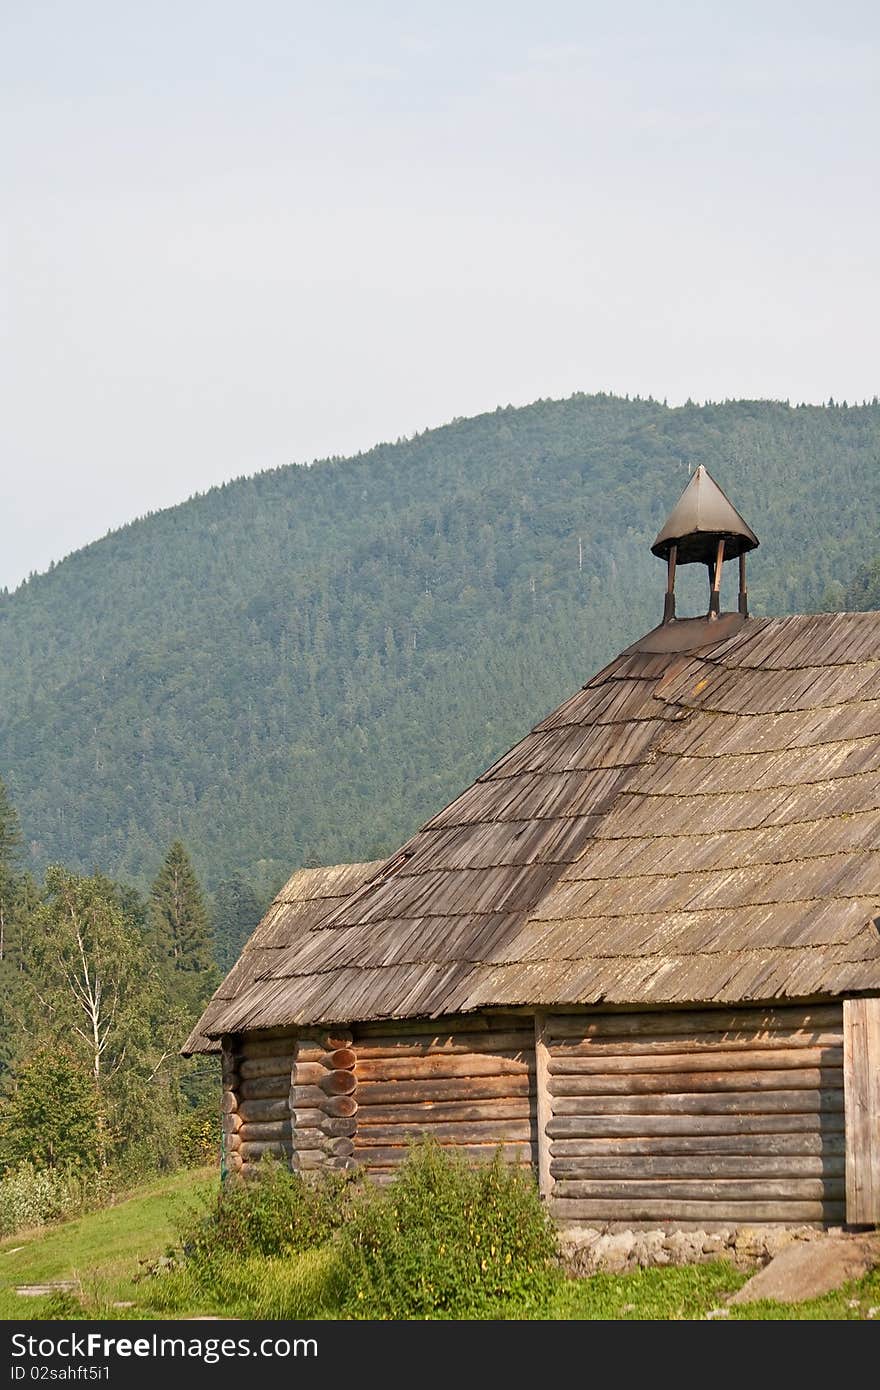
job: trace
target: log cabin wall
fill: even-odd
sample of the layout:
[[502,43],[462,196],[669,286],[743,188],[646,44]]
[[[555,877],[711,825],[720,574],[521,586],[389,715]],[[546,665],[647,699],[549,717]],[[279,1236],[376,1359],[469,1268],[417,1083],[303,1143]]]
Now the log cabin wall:
[[542,1142],[547,1148],[550,1207],[560,1220],[591,1225],[731,1226],[762,1223],[834,1225],[845,1221],[845,1162],[842,1006],[599,1015],[547,1014],[538,1040],[546,1046],[549,1098]]
[[242,1123],[239,1111],[239,1089],[240,1085],[239,1066],[239,1039],[234,1036],[223,1039],[221,1054],[222,1093],[221,1102],[221,1127],[222,1141],[221,1176],[241,1174],[243,1166],[240,1133]]
[[414,1138],[431,1137],[469,1161],[487,1160],[500,1145],[506,1160],[535,1168],[554,1215],[566,1223],[719,1227],[758,1223],[822,1225],[880,1220],[880,999],[817,1007],[611,1014],[592,1013],[498,1014],[360,1025],[350,1030],[266,1031],[225,1038],[223,1048],[223,1171],[248,1175],[267,1154],[302,1171],[364,1165],[379,1182],[393,1177]]
[[293,1118],[293,1166],[300,1171],[320,1169],[346,1168],[351,1165],[357,1121],[358,1103],[355,1096],[357,1085],[354,1070],[357,1057],[351,1046],[352,1035],[349,1030],[336,1029],[331,1031],[311,1031],[300,1036],[296,1048],[289,1096],[290,1112]]
[[292,1122],[290,1104],[291,1079],[296,1047],[295,1037],[289,1032],[253,1032],[233,1039],[230,1046],[224,1046],[224,1058],[228,1050],[235,1058],[235,1095],[239,1163],[227,1170],[246,1172],[267,1154],[290,1164],[293,1154]]
[[357,1106],[353,1097],[355,1056],[348,1046],[352,1035],[346,1031],[312,1031],[299,1035],[293,1029],[251,1033],[223,1040],[223,1132],[225,1172],[250,1174],[264,1157],[271,1156],[298,1170],[346,1166],[351,1152]]
[[407,1155],[409,1141],[429,1136],[467,1160],[490,1159],[499,1145],[506,1159],[524,1166],[537,1163],[534,1020],[519,1014],[451,1018],[432,1022],[403,1022],[359,1025],[355,1030],[357,1123],[352,1156],[381,1182],[391,1177]]

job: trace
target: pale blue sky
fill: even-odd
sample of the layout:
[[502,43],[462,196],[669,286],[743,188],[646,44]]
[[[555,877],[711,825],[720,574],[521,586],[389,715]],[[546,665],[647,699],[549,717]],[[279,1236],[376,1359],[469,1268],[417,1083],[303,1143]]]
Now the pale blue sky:
[[878,391],[880,11],[874,3],[478,3],[191,3],[0,2],[0,374],[0,586],[18,579],[132,517],[242,472],[353,450],[495,406],[598,388],[670,398],[770,396],[800,400],[871,397]]

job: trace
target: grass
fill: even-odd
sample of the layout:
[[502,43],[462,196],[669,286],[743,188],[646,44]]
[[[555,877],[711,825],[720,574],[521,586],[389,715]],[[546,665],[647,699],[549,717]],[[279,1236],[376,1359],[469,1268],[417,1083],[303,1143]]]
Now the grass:
[[[255,1259],[230,1264],[228,1281],[211,1295],[196,1291],[181,1271],[144,1278],[142,1261],[156,1261],[174,1241],[176,1219],[213,1188],[217,1176],[211,1169],[176,1174],[144,1185],[113,1207],[52,1227],[20,1234],[0,1242],[0,1320],[81,1316],[132,1319],[178,1318],[203,1314],[268,1318],[331,1317],[340,1271],[331,1248],[324,1247],[293,1258]],[[555,1278],[540,1297],[510,1305],[508,1317],[547,1320],[684,1320],[704,1318],[710,1310],[723,1309],[727,1320],[861,1320],[875,1307],[880,1319],[880,1270],[825,1297],[794,1305],[763,1303],[725,1308],[725,1300],[747,1277],[723,1262],[699,1266],[655,1268],[622,1275],[599,1274],[587,1279]],[[76,1300],[55,1296],[25,1297],[15,1294],[16,1285],[75,1280],[79,1288]],[[132,1303],[131,1308],[116,1308],[117,1303]]]
[[723,1304],[725,1298],[742,1285],[746,1277],[725,1261],[696,1266],[652,1268],[621,1275],[598,1274],[586,1279],[567,1279],[561,1282],[544,1316],[556,1319],[575,1320],[677,1320],[700,1319],[710,1310]]
[[727,1263],[718,1262],[701,1266],[654,1268],[623,1275],[597,1275],[585,1280],[564,1280],[545,1316],[562,1319],[683,1320],[704,1318],[709,1311],[718,1309],[725,1320],[863,1320],[874,1307],[874,1317],[880,1318],[880,1270],[821,1298],[788,1305],[764,1300],[753,1304],[726,1306],[725,1299],[745,1282],[749,1275],[737,1272]]
[[[651,1269],[628,1275],[597,1275],[587,1279],[569,1279],[559,1274],[540,1295],[516,1299],[492,1311],[491,1317],[512,1320],[667,1320],[700,1319],[742,1284],[746,1277],[722,1262],[698,1267]],[[167,1280],[157,1281],[147,1293],[151,1316],[180,1317],[184,1311],[261,1319],[309,1319],[334,1317],[333,1298],[341,1274],[331,1247],[324,1247],[291,1259],[251,1259],[236,1267],[214,1300],[192,1292],[184,1276],[173,1275]]]
[[[0,1320],[42,1317],[51,1309],[52,1297],[23,1297],[14,1292],[17,1285],[77,1280],[90,1300],[109,1306],[113,1301],[141,1303],[143,1285],[134,1281],[140,1270],[139,1260],[157,1259],[174,1240],[174,1220],[203,1192],[209,1191],[217,1180],[213,1168],[179,1173],[144,1184],[114,1206],[63,1223],[12,1236],[0,1242]],[[125,1310],[115,1310],[107,1316],[125,1316]]]

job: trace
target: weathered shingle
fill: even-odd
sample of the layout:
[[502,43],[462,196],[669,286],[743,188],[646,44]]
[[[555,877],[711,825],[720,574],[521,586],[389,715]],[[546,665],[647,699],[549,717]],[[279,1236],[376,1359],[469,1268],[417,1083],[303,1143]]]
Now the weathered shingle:
[[880,989],[880,751],[880,613],[690,622],[648,634],[551,714],[385,863],[322,871],[351,878],[307,883],[277,900],[199,1024],[203,1036],[255,1028],[425,1015],[518,1005],[641,1005],[782,1000]]
[[381,861],[297,870],[288,880],[247,942],[239,959],[216,991],[182,1049],[185,1055],[214,1052],[220,1049],[219,1035],[211,1031],[215,1020],[221,1018],[236,1001],[245,997],[258,974],[272,969],[272,962],[337,908],[346,897],[381,867]]

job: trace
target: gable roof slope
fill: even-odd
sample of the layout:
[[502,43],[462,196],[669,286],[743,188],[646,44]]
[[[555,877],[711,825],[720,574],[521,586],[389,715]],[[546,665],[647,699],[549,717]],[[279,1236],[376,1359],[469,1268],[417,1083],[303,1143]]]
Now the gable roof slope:
[[184,1055],[220,1051],[219,1037],[208,1035],[214,1020],[262,974],[271,973],[277,953],[292,948],[303,935],[337,909],[345,898],[381,867],[382,861],[298,869],[280,891],[245,945],[238,960],[216,991],[182,1049]]
[[648,633],[545,719],[346,898],[243,976],[200,1026],[211,1036],[254,1028],[441,1014],[520,1005],[658,1005],[825,997],[880,988],[880,749],[880,613],[807,615],[775,619],[686,620]]

